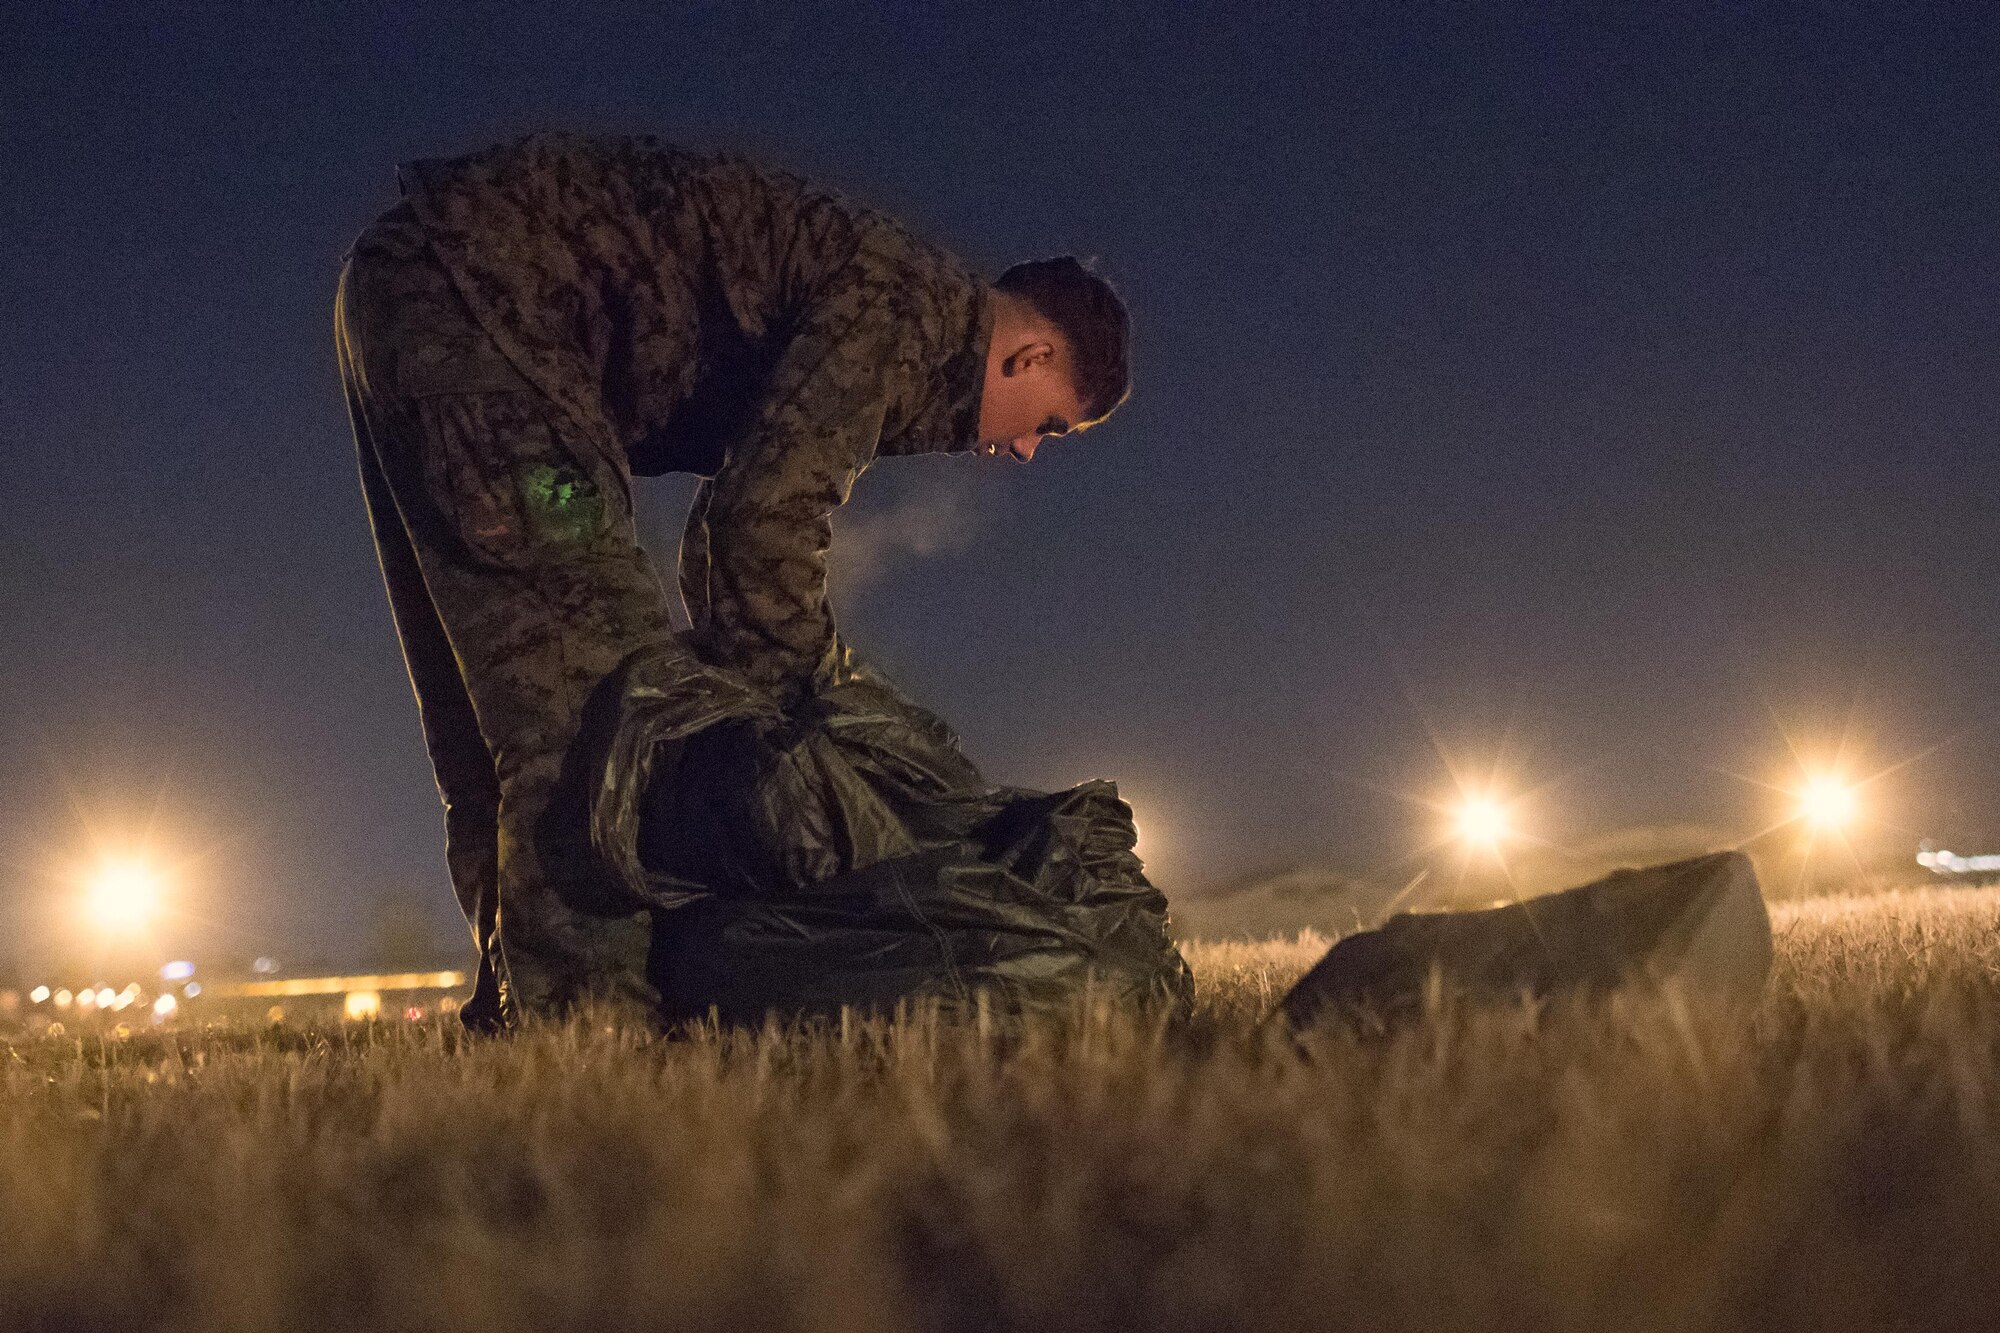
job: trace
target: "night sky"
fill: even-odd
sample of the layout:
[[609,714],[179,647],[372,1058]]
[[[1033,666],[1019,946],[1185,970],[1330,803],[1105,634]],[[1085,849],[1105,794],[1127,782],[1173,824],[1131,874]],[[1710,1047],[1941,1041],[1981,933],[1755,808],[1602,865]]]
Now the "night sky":
[[[0,868],[16,941],[42,939],[73,861],[139,840],[176,866],[186,947],[356,955],[396,903],[419,903],[447,950],[465,940],[443,871],[439,811],[367,532],[329,337],[333,283],[345,245],[395,197],[393,165],[547,128],[639,132],[766,157],[891,211],[987,271],[1049,252],[1096,256],[1133,308],[1135,395],[1110,423],[1020,466],[958,458],[883,463],[839,519],[837,607],[845,634],[956,725],[991,777],[1038,787],[1115,776],[1136,805],[1156,880],[1197,919],[1223,887],[1296,866],[1400,884],[1459,771],[1523,792],[1533,834],[1577,853],[1646,837],[1736,840],[1778,819],[1793,746],[1861,774],[1913,760],[1871,787],[1868,840],[1901,858],[1927,835],[1963,851],[2000,850],[1995,422],[2000,420],[2000,10],[1950,5],[923,5],[344,5],[26,5],[0,20],[0,458]],[[671,477],[641,486],[642,526],[656,558],[670,563],[690,485]]]

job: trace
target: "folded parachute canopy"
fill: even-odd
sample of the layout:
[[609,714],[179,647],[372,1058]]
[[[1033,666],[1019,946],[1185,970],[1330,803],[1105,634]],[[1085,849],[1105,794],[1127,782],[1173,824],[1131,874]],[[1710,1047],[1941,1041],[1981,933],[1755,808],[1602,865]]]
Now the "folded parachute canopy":
[[[979,995],[1007,1010],[1065,1001],[1090,988],[1114,1002],[1190,1008],[1191,975],[1168,935],[1165,898],[1143,876],[1130,811],[1108,781],[1048,794],[988,786],[945,725],[850,657],[827,688],[787,711],[733,673],[704,664],[678,640],[634,656],[617,683],[616,714],[592,809],[592,844],[627,892],[656,909],[652,970],[670,1020],[714,1015],[735,1023],[893,1006],[910,999],[969,1002]],[[1770,923],[1748,859],[1728,852],[1611,876],[1580,888],[1488,911],[1405,915],[1338,943],[1280,1002],[1281,1020],[1302,1028],[1332,1014],[1392,1016],[1419,1011],[1435,988],[1475,1001],[1605,991],[1639,978],[1682,983],[1706,996],[1754,998],[1771,966]]]
[[1773,960],[1769,918],[1751,863],[1742,853],[1724,852],[1645,869],[1625,870],[1578,888],[1484,911],[1397,915],[1380,928],[1340,940],[1285,996],[1278,1012],[1296,1029],[1333,1016],[1395,1017],[1420,1010],[1433,990],[1476,1001],[1600,993],[1636,980],[1673,984],[1709,1000],[1752,1000],[1763,990]]
[[652,970],[670,1020],[715,1014],[729,1023],[832,1013],[846,1006],[880,1010],[913,999],[992,1003],[1009,1010],[1065,1000],[1089,988],[1117,1003],[1163,1004],[1184,1013],[1191,1003],[1192,977],[1167,932],[1166,900],[1142,874],[1130,810],[1103,780],[1053,794],[992,787],[962,753],[951,730],[849,655],[831,683],[800,706],[784,711],[732,672],[708,666],[679,641],[634,655],[618,682],[617,713],[592,810],[592,843],[628,891],[656,909]]

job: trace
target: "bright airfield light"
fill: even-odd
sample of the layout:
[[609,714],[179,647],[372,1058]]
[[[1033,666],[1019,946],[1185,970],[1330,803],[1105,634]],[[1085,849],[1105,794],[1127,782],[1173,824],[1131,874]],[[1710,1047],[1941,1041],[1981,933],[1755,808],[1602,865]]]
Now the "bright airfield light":
[[1511,831],[1505,808],[1488,796],[1469,796],[1463,800],[1457,810],[1455,820],[1458,836],[1465,843],[1479,847],[1494,847]]
[[37,985],[30,993],[30,1001],[36,1004],[40,1004],[49,1000],[51,996],[50,988],[45,985]]
[[160,905],[161,887],[159,875],[139,861],[123,860],[105,863],[86,886],[85,907],[92,920],[103,929],[117,934],[142,930],[152,919]]
[[1858,803],[1854,789],[1835,777],[1823,775],[1811,779],[1799,795],[1799,815],[1813,828],[1829,831],[1837,830],[1852,822],[1857,812]]

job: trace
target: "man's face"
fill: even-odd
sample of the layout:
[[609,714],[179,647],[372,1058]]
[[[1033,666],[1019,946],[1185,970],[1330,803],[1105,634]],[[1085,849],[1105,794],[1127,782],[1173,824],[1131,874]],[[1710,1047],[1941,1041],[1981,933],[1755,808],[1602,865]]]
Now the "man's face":
[[991,456],[1008,456],[1020,462],[1030,462],[1044,437],[1065,434],[1085,416],[1059,348],[1050,341],[1023,339],[1014,347],[994,346],[989,352],[980,412],[978,452]]

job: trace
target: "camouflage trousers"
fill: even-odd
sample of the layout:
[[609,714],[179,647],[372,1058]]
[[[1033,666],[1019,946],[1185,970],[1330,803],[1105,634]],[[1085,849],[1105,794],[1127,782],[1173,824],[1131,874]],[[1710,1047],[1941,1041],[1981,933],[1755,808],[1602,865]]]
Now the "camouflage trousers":
[[588,847],[587,807],[592,780],[586,721],[602,685],[627,654],[670,633],[664,589],[634,530],[629,470],[594,445],[563,410],[524,381],[482,331],[433,259],[407,206],[398,206],[363,233],[343,267],[336,304],[336,344],[377,551],[443,804],[447,869],[479,950],[478,981],[462,1015],[473,1028],[511,1027],[527,1017],[556,1016],[585,998],[652,1007],[657,997],[645,978],[650,926],[647,911],[614,888]]

